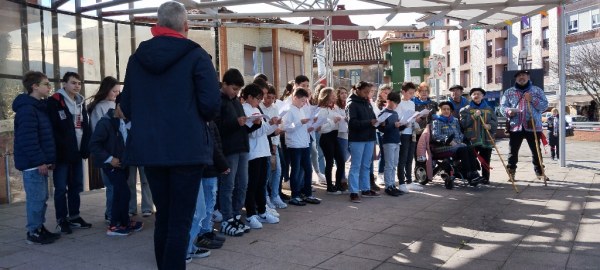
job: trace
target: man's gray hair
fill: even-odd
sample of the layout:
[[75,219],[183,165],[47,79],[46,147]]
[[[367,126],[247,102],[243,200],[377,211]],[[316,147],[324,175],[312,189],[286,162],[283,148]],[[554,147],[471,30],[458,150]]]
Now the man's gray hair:
[[173,1],[169,1],[171,2],[166,2],[160,5],[157,12],[158,20],[158,25],[172,29],[179,32],[184,32],[184,24],[187,20],[187,12],[184,6],[180,3]]

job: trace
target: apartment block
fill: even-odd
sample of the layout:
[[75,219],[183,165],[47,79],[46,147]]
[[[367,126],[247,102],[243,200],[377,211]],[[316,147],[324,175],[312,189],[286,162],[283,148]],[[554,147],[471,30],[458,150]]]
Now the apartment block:
[[430,31],[388,31],[382,38],[381,42],[387,63],[384,73],[384,82],[390,84],[394,90],[399,90],[402,84],[407,76],[405,66],[405,61],[409,61],[410,77],[410,81],[417,84],[424,81],[428,80],[429,76],[430,37]]

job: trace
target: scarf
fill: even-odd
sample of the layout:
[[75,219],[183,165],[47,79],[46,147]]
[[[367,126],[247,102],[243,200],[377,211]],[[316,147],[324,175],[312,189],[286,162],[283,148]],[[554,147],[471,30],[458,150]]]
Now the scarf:
[[451,98],[453,97],[449,97],[448,100],[452,105],[454,110],[457,111],[458,111],[462,108],[466,106],[468,102],[466,98],[462,97],[461,98],[459,106],[459,108],[456,108],[455,105],[455,101]]
[[524,85],[521,85],[515,82],[515,86],[514,87],[519,91],[523,93],[528,91],[531,87],[533,82],[529,81]]
[[431,99],[429,98],[428,97],[426,101],[422,101],[421,99],[417,97],[413,97],[412,101],[416,104],[414,105],[427,105],[431,103]]
[[187,38],[175,30],[169,28],[157,25],[156,25],[151,28],[151,32],[154,37],[159,36],[164,36],[180,38]]
[[437,120],[439,120],[445,123],[449,124],[453,122],[454,118],[452,115],[451,115],[447,117],[442,115],[438,115],[437,118]]
[[480,104],[479,105],[477,104],[473,101],[471,101],[469,105],[470,107],[471,108],[476,109],[480,109],[487,108],[489,106],[485,100],[482,100]]

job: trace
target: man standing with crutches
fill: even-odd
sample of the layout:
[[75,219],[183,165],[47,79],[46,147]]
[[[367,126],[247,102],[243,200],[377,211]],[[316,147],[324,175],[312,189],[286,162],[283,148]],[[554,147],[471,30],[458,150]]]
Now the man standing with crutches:
[[515,75],[516,82],[514,86],[505,91],[501,100],[501,113],[509,119],[509,147],[510,151],[508,159],[508,167],[511,178],[514,178],[517,166],[519,150],[524,138],[527,142],[532,154],[532,161],[536,175],[546,180],[539,145],[539,139],[542,134],[542,128],[541,113],[547,109],[548,105],[547,99],[542,89],[532,84],[528,70],[520,70]]

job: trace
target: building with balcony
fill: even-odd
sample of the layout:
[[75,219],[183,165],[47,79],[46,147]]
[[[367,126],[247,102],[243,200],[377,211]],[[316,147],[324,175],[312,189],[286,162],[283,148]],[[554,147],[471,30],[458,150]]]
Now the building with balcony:
[[[424,81],[428,80],[429,74],[430,38],[430,31],[388,31],[382,38],[381,44],[387,63],[384,73],[384,82],[390,84],[394,90],[399,90],[407,75],[409,75],[411,82],[418,84]],[[406,74],[405,65],[407,60],[410,73]]]
[[[446,30],[435,30],[431,40],[432,54],[439,54],[446,57],[446,74],[444,80],[439,83],[441,95],[448,95],[447,88],[457,83],[468,89],[474,87],[482,87],[489,92],[488,98],[495,100],[500,96],[499,91],[502,90],[503,72],[522,68],[535,69],[545,69],[545,73],[543,87],[548,91],[558,90],[558,76],[550,69],[550,63],[557,63],[558,56],[557,33],[557,16],[556,9],[547,10],[547,16],[539,14],[500,29]],[[460,22],[446,19],[442,23],[448,25],[455,25]],[[525,56],[520,62],[519,55]]]

